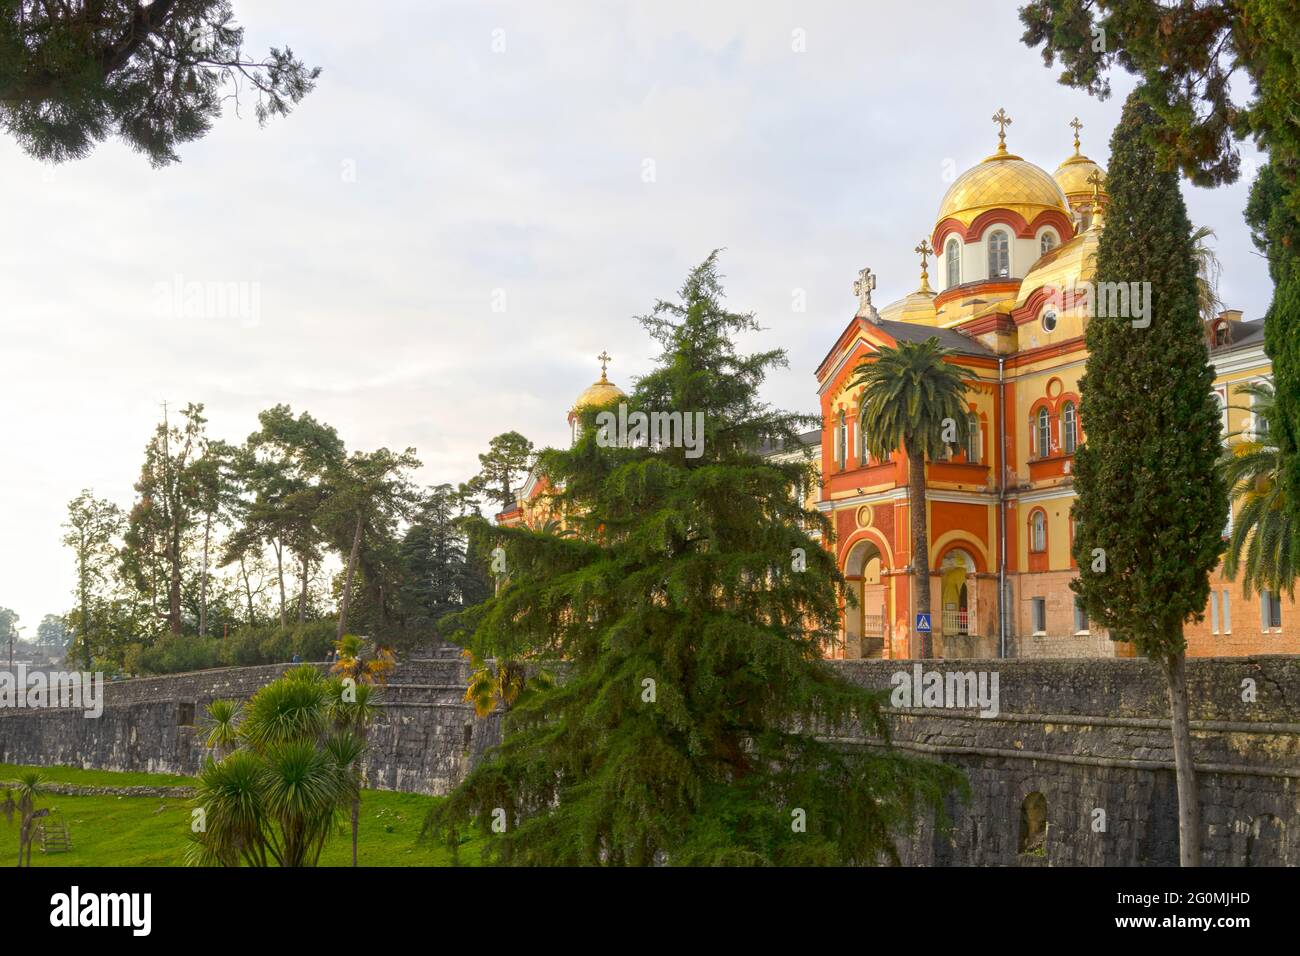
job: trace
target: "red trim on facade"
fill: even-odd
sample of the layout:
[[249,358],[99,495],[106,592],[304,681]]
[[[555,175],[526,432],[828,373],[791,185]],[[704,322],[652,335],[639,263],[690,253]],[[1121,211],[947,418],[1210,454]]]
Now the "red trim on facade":
[[1023,216],[1012,210],[1001,208],[992,208],[977,215],[966,227],[957,218],[947,217],[937,224],[932,234],[931,245],[942,253],[946,252],[944,245],[950,235],[955,235],[965,243],[980,241],[987,228],[995,223],[1002,223],[1012,227],[1019,238],[1033,238],[1043,226],[1050,225],[1056,229],[1060,242],[1064,243],[1076,235],[1074,225],[1066,214],[1058,210],[1046,209],[1037,214],[1032,221],[1026,221]]
[[986,295],[995,298],[1006,298],[1001,293],[1014,293],[1021,288],[1021,280],[1013,278],[997,278],[976,280],[945,290],[937,295],[934,301],[936,312],[944,305],[956,299],[975,298]]

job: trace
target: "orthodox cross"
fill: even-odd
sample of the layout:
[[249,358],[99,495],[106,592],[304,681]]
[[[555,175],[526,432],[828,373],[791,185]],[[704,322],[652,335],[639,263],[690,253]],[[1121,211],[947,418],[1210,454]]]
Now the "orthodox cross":
[[935,250],[929,247],[927,239],[923,238],[922,242],[913,250],[921,255],[922,274],[926,276],[927,270],[927,260],[928,256],[934,254]]
[[929,256],[935,253],[935,250],[929,246],[927,239],[923,238],[922,242],[913,250],[921,255],[921,291],[929,291],[928,280],[927,260]]
[[1074,145],[1075,155],[1080,155],[1080,142],[1079,133],[1083,126],[1077,116],[1068,124],[1074,129]]
[[860,303],[859,314],[867,314],[873,311],[871,299],[871,292],[876,288],[876,277],[868,266],[860,271],[858,279],[853,283],[853,293],[859,297]]
[[1089,176],[1086,181],[1093,186],[1093,199],[1094,205],[1099,203],[1101,185],[1104,180],[1099,170],[1094,170]]
[[601,380],[602,382],[606,381],[606,372],[607,364],[611,359],[611,358],[604,349],[596,358],[601,362]]
[[998,112],[991,119],[999,125],[999,149],[1005,150],[1005,127],[1012,124],[1012,118],[1006,114],[1004,109],[1000,108]]

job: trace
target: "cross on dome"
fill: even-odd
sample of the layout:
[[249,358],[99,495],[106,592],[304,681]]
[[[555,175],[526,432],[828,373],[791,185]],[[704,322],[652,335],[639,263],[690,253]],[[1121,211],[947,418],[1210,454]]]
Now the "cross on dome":
[[992,116],[992,121],[999,125],[999,152],[1006,152],[1005,139],[1005,128],[1013,122],[1011,118],[1002,107],[998,112]]
[[608,362],[612,360],[612,357],[608,355],[606,351],[602,349],[602,353],[595,357],[601,362],[601,382],[607,382],[606,371]]
[[921,255],[921,283],[919,291],[924,292],[932,292],[928,282],[928,256],[934,254],[935,250],[929,246],[927,239],[923,238],[920,244],[913,250]]
[[1079,157],[1081,144],[1080,140],[1079,133],[1084,126],[1076,115],[1068,125],[1074,129],[1074,144],[1075,155]]

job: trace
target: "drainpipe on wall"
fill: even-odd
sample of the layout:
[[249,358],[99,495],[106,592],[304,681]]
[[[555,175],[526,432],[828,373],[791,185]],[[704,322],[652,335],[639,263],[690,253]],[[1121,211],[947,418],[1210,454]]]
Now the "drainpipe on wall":
[[999,505],[1000,538],[999,557],[999,583],[998,600],[1000,641],[999,656],[1005,659],[1007,634],[1006,581],[1006,423],[1004,368],[1004,356],[998,358],[999,390],[999,429],[1000,435],[999,458],[1000,472]]

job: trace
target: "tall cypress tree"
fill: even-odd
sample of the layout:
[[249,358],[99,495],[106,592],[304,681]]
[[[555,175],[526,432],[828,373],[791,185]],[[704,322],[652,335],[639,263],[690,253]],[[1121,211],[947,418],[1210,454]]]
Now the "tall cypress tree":
[[[725,310],[713,255],[689,275],[677,303],[662,302],[641,322],[662,350],[658,365],[627,400],[627,444],[619,446],[602,409],[588,409],[574,447],[546,452],[542,464],[576,533],[566,537],[522,528],[483,528],[505,553],[507,579],[495,597],[465,615],[477,656],[562,663],[562,680],[526,688],[506,717],[504,741],[431,816],[429,823],[454,843],[471,818],[487,837],[490,857],[505,863],[634,865],[866,863],[897,859],[892,840],[924,808],[941,814],[941,796],[960,780],[954,769],[884,749],[846,750],[816,736],[816,731],[853,723],[884,735],[881,697],[845,682],[820,656],[824,640],[835,630],[845,585],[829,552],[810,532],[830,538],[826,518],[805,507],[794,489],[812,474],[808,462],[776,463],[757,453],[766,441],[797,447],[798,431],[817,420],[770,409],[755,394],[769,369],[786,361],[781,350],[738,355],[732,338],[759,329],[753,316]],[[634,412],[702,414],[703,444],[637,440]]]
[[1202,619],[1209,592],[1208,576],[1222,552],[1222,529],[1227,510],[1226,486],[1215,466],[1221,447],[1220,413],[1212,397],[1213,375],[1199,312],[1191,230],[1176,172],[1159,168],[1150,137],[1159,133],[1157,115],[1136,96],[1130,96],[1112,139],[1107,184],[1110,199],[1098,252],[1097,283],[1150,282],[1149,325],[1098,313],[1086,330],[1088,359],[1080,390],[1088,440],[1076,453],[1075,556],[1082,573],[1072,585],[1093,619],[1109,629],[1112,639],[1131,639],[1142,654],[1161,664],[1168,682],[1179,801],[1182,865],[1198,865],[1200,840],[1199,803],[1192,759],[1184,665],[1184,622]]
[[[1300,220],[1287,202],[1287,188],[1272,159],[1260,172],[1252,187],[1244,218],[1251,227],[1253,244],[1267,257],[1270,276],[1274,283],[1274,294],[1265,318],[1265,349],[1272,363],[1274,379],[1276,441],[1280,455],[1285,502],[1294,526],[1300,526]],[[1277,581],[1278,589],[1293,586],[1294,581]]]

